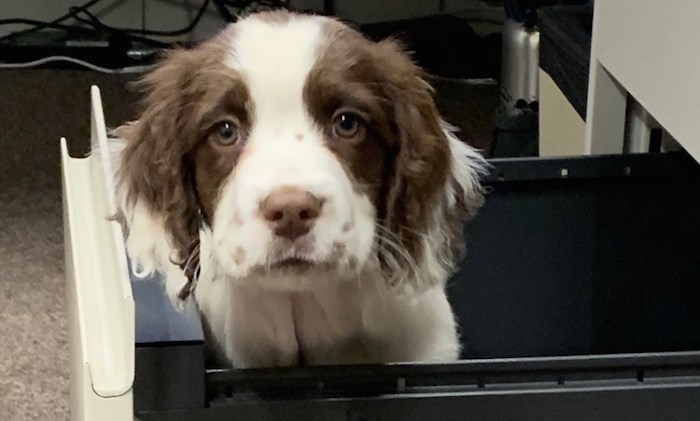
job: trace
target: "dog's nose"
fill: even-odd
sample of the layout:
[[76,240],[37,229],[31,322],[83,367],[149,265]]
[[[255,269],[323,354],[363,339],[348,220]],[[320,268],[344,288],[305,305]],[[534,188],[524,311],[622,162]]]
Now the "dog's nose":
[[309,232],[321,212],[322,204],[322,200],[308,192],[294,189],[285,189],[273,193],[263,200],[261,204],[261,211],[263,218],[271,224],[273,231],[276,235],[290,240],[294,240]]

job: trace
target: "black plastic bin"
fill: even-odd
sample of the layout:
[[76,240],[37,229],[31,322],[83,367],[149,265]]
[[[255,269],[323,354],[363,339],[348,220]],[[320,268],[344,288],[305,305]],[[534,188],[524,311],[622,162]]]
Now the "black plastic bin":
[[203,341],[195,312],[180,316],[169,310],[167,300],[142,288],[155,288],[156,283],[141,284],[136,291],[137,321],[135,412],[141,420],[358,420],[534,420],[700,420],[700,166],[684,153],[551,159],[533,158],[493,160],[494,173],[485,181],[491,191],[480,214],[466,229],[470,250],[461,271],[449,282],[450,297],[460,320],[464,343],[464,360],[454,364],[400,364],[379,366],[302,367],[283,369],[243,370],[204,370]]

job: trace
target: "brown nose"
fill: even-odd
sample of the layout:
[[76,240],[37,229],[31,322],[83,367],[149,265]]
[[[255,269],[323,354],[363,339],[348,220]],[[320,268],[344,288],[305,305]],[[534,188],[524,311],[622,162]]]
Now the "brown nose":
[[270,223],[275,235],[292,240],[294,240],[309,232],[321,212],[322,201],[315,196],[307,192],[294,189],[284,189],[271,194],[261,202],[261,211],[264,219]]

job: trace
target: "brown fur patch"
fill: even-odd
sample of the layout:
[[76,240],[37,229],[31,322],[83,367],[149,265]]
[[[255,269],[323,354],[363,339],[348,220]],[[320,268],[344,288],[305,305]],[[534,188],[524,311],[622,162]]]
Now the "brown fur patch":
[[226,148],[215,146],[211,140],[215,124],[222,119],[234,117],[241,124],[241,131],[247,130],[252,120],[247,89],[237,72],[221,64],[230,44],[230,37],[235,31],[229,28],[224,34],[191,50],[173,50],[166,53],[152,71],[134,85],[144,92],[139,121],[120,133],[128,142],[122,157],[122,164],[119,176],[120,182],[127,184],[130,202],[140,201],[155,214],[163,216],[172,246],[177,253],[176,263],[183,263],[196,246],[200,221],[198,202],[205,221],[211,219],[221,184],[234,167],[243,147],[239,145]]
[[[331,127],[334,113],[340,109],[351,109],[365,119],[365,129],[360,137],[352,139],[333,138],[327,128],[327,145],[343,163],[355,185],[355,189],[367,195],[377,207],[379,221],[417,262],[425,251],[420,241],[432,224],[432,215],[442,203],[442,195],[451,170],[449,144],[443,130],[431,87],[424,81],[422,72],[396,42],[390,40],[373,43],[355,31],[337,23],[331,23],[326,28],[329,41],[311,72],[305,87],[305,99],[311,114],[321,127]],[[401,253],[393,247],[385,247],[397,259],[402,259]]]

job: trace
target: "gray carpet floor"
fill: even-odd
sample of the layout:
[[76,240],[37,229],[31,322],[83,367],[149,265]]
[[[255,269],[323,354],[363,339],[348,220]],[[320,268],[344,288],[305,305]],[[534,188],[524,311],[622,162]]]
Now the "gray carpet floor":
[[2,267],[0,274],[0,338],[0,420],[16,420],[35,419],[52,420],[67,419],[68,374],[67,369],[68,360],[66,322],[64,307],[63,249],[61,225],[60,194],[52,180],[38,178],[14,181],[12,186],[0,189],[0,220],[2,224],[0,235],[0,260]]
[[[84,154],[89,143],[89,87],[96,83],[102,90],[107,126],[113,126],[132,117],[136,97],[124,87],[131,77],[96,74],[92,72],[59,70],[2,70],[0,74],[0,421],[45,420],[68,420],[68,345],[66,316],[59,150],[59,137],[69,138],[72,156]],[[462,129],[461,135],[477,146],[489,150],[492,112],[497,100],[497,87],[443,82],[438,85],[439,103],[447,119]]]

